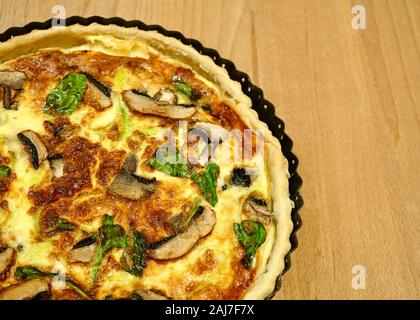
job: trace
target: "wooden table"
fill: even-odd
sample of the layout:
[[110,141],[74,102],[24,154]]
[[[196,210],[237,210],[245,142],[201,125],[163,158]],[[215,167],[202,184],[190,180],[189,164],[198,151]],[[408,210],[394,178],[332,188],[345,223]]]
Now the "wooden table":
[[[420,298],[420,19],[420,0],[336,0],[194,1],[181,0],[119,1],[42,0],[18,1],[0,0],[0,31],[12,26],[21,26],[33,20],[46,20],[52,16],[51,9],[57,2],[65,6],[67,16],[82,15],[120,16],[126,19],[138,19],[150,24],[156,23],[202,41],[206,46],[216,48],[221,55],[234,61],[239,69],[247,72],[255,83],[264,89],[266,97],[276,105],[278,115],[285,120],[287,132],[295,142],[294,150],[300,159],[299,171],[304,181],[302,194],[306,202],[301,213],[305,224],[298,233],[299,248],[292,256],[292,269],[283,277],[283,290],[275,297],[283,299],[351,299]],[[366,8],[366,30],[352,29],[352,6],[360,3]],[[366,271],[366,288],[357,290],[352,287],[354,265],[362,265]]]

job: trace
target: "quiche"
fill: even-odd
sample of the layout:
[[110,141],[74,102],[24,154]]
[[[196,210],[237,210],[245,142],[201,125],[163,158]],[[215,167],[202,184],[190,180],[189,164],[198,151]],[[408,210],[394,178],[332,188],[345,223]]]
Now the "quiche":
[[280,144],[253,110],[250,98],[242,92],[240,83],[230,79],[226,70],[216,65],[213,60],[175,39],[156,32],[108,25],[91,24],[33,31],[0,44],[0,299],[264,299],[274,290],[277,278],[284,268],[284,258],[290,249],[289,237],[293,227],[288,187],[288,163],[281,151]]

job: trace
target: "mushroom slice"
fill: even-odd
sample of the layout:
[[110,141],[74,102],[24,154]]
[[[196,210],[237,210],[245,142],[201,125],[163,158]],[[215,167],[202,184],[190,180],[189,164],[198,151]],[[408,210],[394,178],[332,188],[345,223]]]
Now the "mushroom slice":
[[3,93],[3,106],[5,109],[12,110],[17,110],[17,103],[14,103],[12,99],[12,95],[11,91],[9,87],[5,85],[2,85]]
[[0,281],[3,281],[7,276],[8,272],[12,265],[14,261],[15,255],[15,250],[11,248],[0,248]]
[[26,146],[30,156],[32,164],[35,169],[38,169],[43,160],[47,158],[48,154],[47,149],[43,142],[38,134],[31,130],[26,130],[21,132],[17,135],[20,141]]
[[111,90],[106,86],[91,75],[89,73],[83,72],[82,72],[88,79],[90,83],[91,83],[107,97],[110,98],[111,96]]
[[244,215],[250,218],[266,224],[270,223],[273,215],[266,202],[259,194],[254,192],[249,195],[246,199],[244,203],[242,211]]
[[194,219],[190,224],[186,231],[177,235],[157,248],[150,250],[150,256],[157,260],[165,260],[177,258],[183,256],[192,249],[199,239],[209,234],[212,230],[216,222],[216,216],[213,210],[207,207],[206,207],[201,215]]
[[170,300],[165,296],[160,294],[152,290],[146,289],[138,289],[133,292],[133,293],[138,296],[143,300]]
[[62,176],[63,176],[64,172],[65,161],[63,155],[61,154],[58,154],[48,157],[48,159],[51,169],[53,173],[54,177],[58,178]]
[[153,98],[157,104],[162,105],[173,105],[177,104],[178,100],[178,98],[176,94],[170,90],[166,89],[162,89],[158,91],[158,92]]
[[0,300],[25,300],[30,299],[34,297],[38,294],[42,292],[49,291],[49,284],[47,280],[43,279],[37,278],[13,285],[8,287],[0,292]]
[[139,200],[146,197],[150,195],[154,192],[156,183],[156,179],[149,179],[137,176],[131,173],[125,171],[121,171],[111,183],[108,190],[112,193],[120,196],[127,199],[132,200]]
[[122,169],[124,171],[129,173],[133,173],[136,171],[137,167],[137,158],[135,154],[130,152],[127,156],[123,164]]
[[95,106],[99,107],[99,109],[105,109],[111,106],[112,106],[112,102],[111,98],[107,96],[98,88],[93,84],[89,81],[85,92],[85,97],[93,102],[94,102]]
[[18,90],[23,89],[24,80],[26,79],[26,75],[22,72],[14,71],[0,71],[0,86],[3,90],[3,107],[6,109],[17,110],[17,103],[13,102],[11,89]]
[[82,74],[86,76],[89,81],[85,93],[85,97],[92,100],[102,109],[108,108],[112,105],[111,94],[111,90],[106,86],[100,82],[91,75],[83,72]]
[[4,85],[10,88],[10,89],[19,90],[23,89],[24,82],[26,78],[26,76],[23,72],[15,71],[0,71],[0,85]]
[[154,100],[147,96],[137,91],[124,91],[122,94],[124,101],[130,109],[142,113],[146,114],[150,114],[173,119],[184,119],[192,116],[196,112],[195,107],[189,107],[177,105],[161,105],[157,104]]
[[99,247],[99,243],[95,236],[89,236],[75,244],[68,254],[68,262],[73,263],[78,262],[87,263],[92,262],[94,258]]

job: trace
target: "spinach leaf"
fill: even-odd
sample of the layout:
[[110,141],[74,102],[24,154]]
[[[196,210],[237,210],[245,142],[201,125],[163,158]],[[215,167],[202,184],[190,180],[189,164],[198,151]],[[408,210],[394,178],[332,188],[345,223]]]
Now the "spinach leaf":
[[184,177],[188,175],[189,171],[189,167],[187,163],[180,163],[180,159],[179,155],[175,155],[177,156],[171,161],[164,163],[161,162],[155,157],[149,160],[149,165],[150,165],[159,171],[175,177]]
[[56,225],[54,230],[52,230],[58,232],[65,231],[72,231],[76,229],[75,225],[72,224],[66,220],[61,218],[60,217]]
[[124,270],[131,274],[135,276],[141,276],[144,268],[144,260],[146,256],[147,241],[140,232],[134,231],[128,239],[128,246],[124,253],[122,259]]
[[82,289],[74,282],[70,280],[64,280],[66,286],[72,289],[76,292],[82,297],[88,300],[93,300],[89,295],[88,293],[87,293]]
[[103,258],[106,253],[113,248],[123,248],[127,246],[127,237],[124,231],[120,225],[114,224],[114,218],[108,215],[104,215],[103,221],[103,225],[100,231],[101,235],[101,245],[98,251],[94,264],[93,268],[92,277],[93,283],[96,279],[96,277]]
[[[52,273],[44,272],[34,267],[30,266],[23,266],[21,267],[17,267],[15,271],[14,276],[17,280],[29,280],[37,278],[42,278],[53,277],[59,275],[56,273]],[[57,279],[64,282],[67,286],[77,292],[81,296],[88,300],[93,300],[90,296],[74,282],[72,280],[68,280],[61,277],[58,277]]]
[[196,199],[194,206],[188,215],[187,219],[183,222],[179,228],[179,232],[184,232],[187,228],[190,222],[195,216],[197,214],[200,212],[200,205],[202,200],[200,196],[199,198]]
[[245,220],[239,224],[235,223],[233,227],[234,228],[234,232],[238,240],[245,249],[246,255],[243,260],[243,264],[246,269],[250,269],[252,265],[253,259],[256,253],[256,251],[264,242],[266,238],[266,231],[263,225],[257,221]]
[[176,92],[184,95],[189,99],[191,99],[193,95],[193,90],[191,86],[183,82],[176,82],[175,81],[174,86]]
[[206,199],[212,206],[216,205],[218,201],[217,192],[217,178],[220,170],[218,165],[213,163],[209,163],[202,174],[194,173],[191,178],[198,186],[202,192]]
[[11,171],[9,167],[5,166],[0,166],[0,178],[8,178],[10,174]]
[[64,113],[69,115],[73,113],[77,108],[82,98],[86,88],[88,81],[86,75],[79,73],[70,73],[64,77],[52,91],[48,94],[46,99],[46,103],[44,107],[44,112],[53,114],[58,113]]
[[31,266],[24,266],[20,267],[17,267],[15,271],[14,276],[17,280],[24,280],[29,279],[27,280],[38,278],[46,277],[50,276],[54,276],[57,274],[53,273],[47,273],[43,272],[36,268]]

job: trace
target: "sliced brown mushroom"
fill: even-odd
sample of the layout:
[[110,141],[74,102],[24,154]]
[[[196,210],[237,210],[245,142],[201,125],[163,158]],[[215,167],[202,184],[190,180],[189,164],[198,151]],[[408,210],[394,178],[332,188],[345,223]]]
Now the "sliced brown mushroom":
[[84,99],[88,99],[87,100],[92,102],[96,106],[100,108],[100,109],[104,109],[109,107],[112,106],[112,102],[111,98],[104,93],[101,89],[92,82],[88,82],[88,84],[86,88]]
[[133,292],[134,294],[139,296],[142,300],[169,300],[167,297],[152,290],[146,289],[138,289]]
[[127,156],[123,164],[122,169],[124,171],[129,173],[133,173],[136,171],[137,167],[137,158],[135,154],[130,152]]
[[112,102],[111,98],[107,96],[99,89],[96,86],[89,82],[87,86],[85,94],[91,96],[95,101],[97,105],[100,109],[104,109],[109,107],[112,106]]
[[273,214],[269,207],[267,203],[259,194],[254,192],[249,195],[246,199],[244,203],[242,211],[244,215],[245,215],[251,219],[256,220],[262,223],[268,224],[271,222]]
[[11,89],[15,90],[19,90],[23,89],[24,80],[26,79],[26,75],[24,73],[16,71],[0,71],[0,86],[3,90],[3,108],[8,109],[17,110],[17,103],[13,102],[12,93]]
[[195,107],[184,106],[178,105],[160,105],[156,103],[153,99],[137,91],[124,91],[122,94],[124,101],[130,109],[142,113],[146,114],[150,114],[173,119],[184,119],[192,116],[196,112]]
[[43,142],[38,134],[31,130],[26,130],[17,134],[19,139],[26,148],[28,152],[31,159],[32,164],[35,169],[38,169],[43,160],[47,158],[48,154],[47,149]]
[[162,89],[157,92],[157,93],[153,98],[157,104],[162,105],[173,105],[177,104],[178,100],[178,98],[176,94],[172,91],[167,89]]
[[150,256],[157,260],[166,260],[181,257],[191,250],[198,241],[198,240],[207,235],[212,231],[214,226],[216,223],[216,216],[213,210],[207,207],[206,207],[201,215],[193,220],[188,227],[185,232],[179,234],[165,242],[155,249],[150,250]]
[[132,200],[139,200],[146,197],[150,195],[154,192],[156,183],[156,179],[149,179],[142,177],[137,176],[131,173],[125,171],[121,171],[111,183],[108,190],[112,193],[120,196],[127,199]]
[[30,280],[10,286],[0,292],[0,300],[25,300],[30,299],[42,292],[49,291],[49,283],[47,279],[41,279],[37,278],[39,279],[34,279]]
[[12,99],[12,93],[9,87],[5,85],[2,85],[3,93],[3,106],[5,109],[12,110],[17,110],[17,103],[14,103]]
[[15,71],[0,71],[0,85],[4,85],[11,89],[18,90],[24,89],[23,88],[24,82],[26,78],[26,76],[23,72]]
[[95,236],[89,236],[76,244],[68,254],[68,262],[73,263],[77,262],[88,263],[93,261],[99,247],[99,243]]
[[58,154],[48,157],[48,160],[54,177],[58,178],[62,176],[63,176],[64,172],[65,160],[62,154]]
[[11,267],[14,261],[15,255],[15,250],[11,248],[1,248],[0,246],[0,281],[2,281],[6,278]]
[[82,72],[87,78],[89,81],[91,83],[107,97],[110,98],[111,96],[111,92],[110,88],[109,88],[94,77],[90,74],[85,72]]

